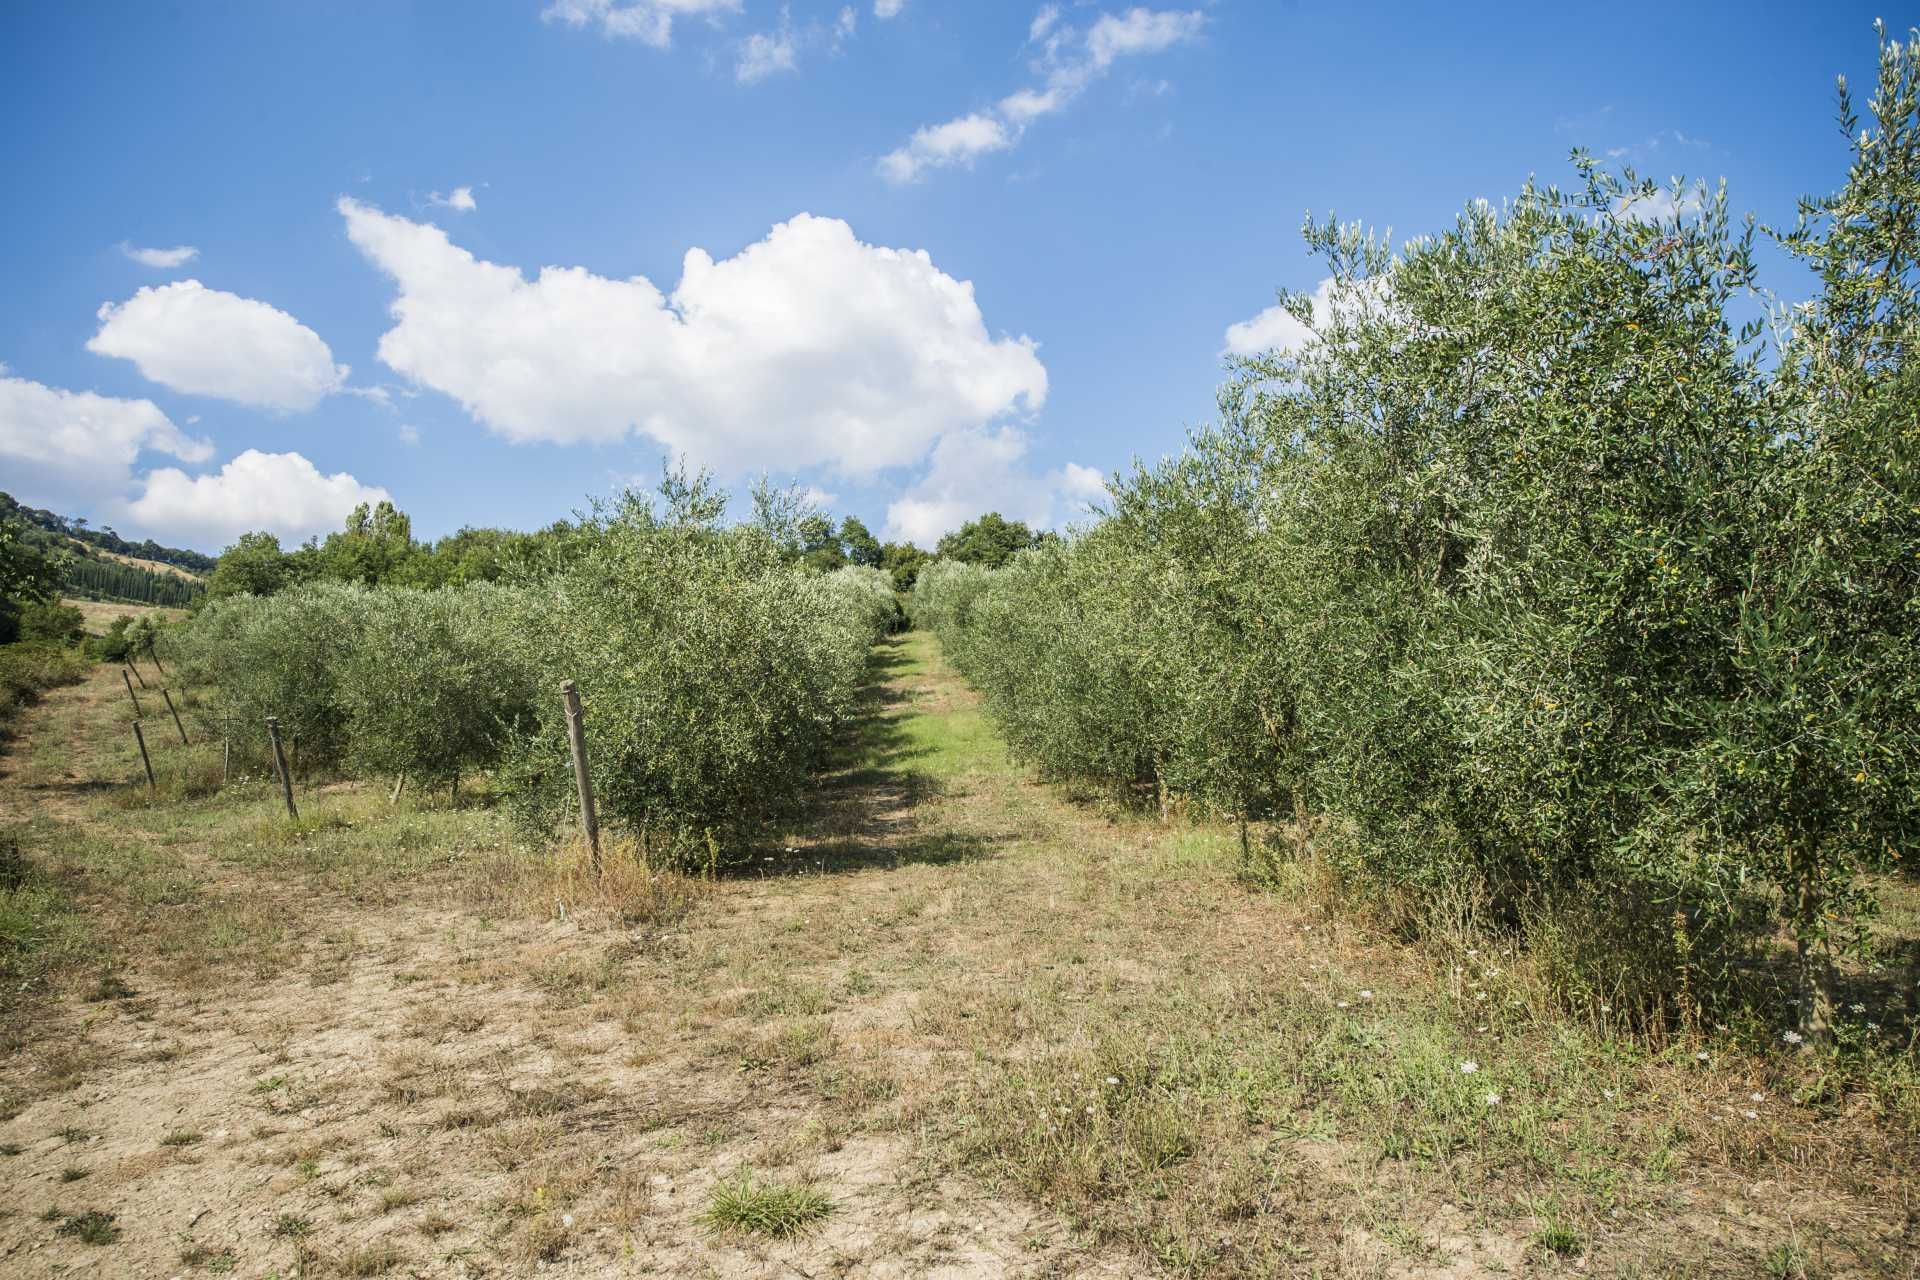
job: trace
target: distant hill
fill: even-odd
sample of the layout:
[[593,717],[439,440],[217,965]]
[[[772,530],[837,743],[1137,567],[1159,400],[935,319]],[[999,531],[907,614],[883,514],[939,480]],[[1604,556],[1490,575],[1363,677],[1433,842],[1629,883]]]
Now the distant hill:
[[0,493],[0,520],[16,521],[26,527],[26,540],[48,553],[65,555],[65,585],[68,593],[82,598],[169,607],[186,607],[205,592],[205,576],[213,570],[215,558],[193,550],[162,546],[150,539],[133,543],[110,529],[89,529],[85,520],[21,505],[8,494]]
[[217,558],[196,551],[162,546],[150,539],[135,543],[123,538],[110,528],[91,529],[84,518],[65,517],[51,511],[23,506],[6,493],[0,491],[0,519],[16,519],[32,527],[69,538],[110,556],[150,561],[184,570],[191,576],[202,577],[212,572]]

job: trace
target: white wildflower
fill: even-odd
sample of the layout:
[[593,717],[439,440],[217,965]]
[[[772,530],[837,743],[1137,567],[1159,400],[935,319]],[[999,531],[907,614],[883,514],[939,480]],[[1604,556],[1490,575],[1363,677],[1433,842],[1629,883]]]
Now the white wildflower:
[[1370,990],[1363,990],[1358,993],[1359,997],[1362,1001],[1372,1001],[1374,997],[1374,993]]
[[1473,1060],[1462,1060],[1459,1064],[1458,1068],[1461,1074],[1466,1075],[1471,1075],[1477,1073],[1479,1069],[1478,1063]]
[[1802,1043],[1803,1038],[1798,1032],[1791,1030],[1783,1032],[1782,1037],[1783,1042],[1790,1045],[1798,1045]]
[[1490,1091],[1484,1094],[1484,1100],[1487,1106],[1497,1106],[1501,1100],[1501,1095],[1497,1092]]

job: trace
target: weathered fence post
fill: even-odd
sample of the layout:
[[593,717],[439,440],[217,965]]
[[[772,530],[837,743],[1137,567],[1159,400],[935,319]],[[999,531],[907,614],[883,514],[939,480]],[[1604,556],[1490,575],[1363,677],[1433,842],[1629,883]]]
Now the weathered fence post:
[[134,690],[132,681],[128,676],[126,671],[123,667],[123,681],[135,708],[136,714],[136,720],[143,718],[143,713]]
[[404,770],[399,773],[391,791],[389,799],[390,805],[397,803],[406,782],[406,774]]
[[126,668],[131,670],[133,678],[139,682],[140,687],[144,689],[148,687],[145,683],[144,677],[138,670],[132,659],[130,654],[126,661]]
[[226,785],[230,780],[231,740],[231,715],[223,715],[221,719],[223,742],[223,761],[222,784]]
[[157,649],[151,642],[148,647],[148,653],[149,659],[155,666],[161,677],[164,679],[166,675],[164,668],[157,654]]
[[177,710],[171,700],[169,691],[163,686],[162,691],[164,700],[176,726],[182,745],[187,744],[188,739]]
[[137,719],[132,725],[151,791],[157,791],[157,785],[145,742],[141,724]]
[[275,766],[281,782],[286,805],[290,816],[296,820],[298,816],[294,798],[290,775],[281,742],[278,717],[267,717],[266,724],[268,729]]
[[590,848],[594,873],[598,876],[602,870],[598,827],[587,757],[581,705],[576,685],[572,680],[565,680],[561,685],[571,753],[580,805],[582,823]]

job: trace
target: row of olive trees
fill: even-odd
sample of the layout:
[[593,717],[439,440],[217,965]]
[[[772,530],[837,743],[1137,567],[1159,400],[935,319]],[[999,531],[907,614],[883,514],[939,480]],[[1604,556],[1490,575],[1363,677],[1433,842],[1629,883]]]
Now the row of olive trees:
[[582,525],[568,562],[547,576],[508,586],[480,583],[431,591],[315,582],[266,596],[243,594],[217,599],[170,639],[185,678],[217,692],[204,703],[210,727],[251,743],[266,716],[277,716],[301,770],[410,777],[423,784],[493,770],[514,810],[531,829],[553,829],[573,813],[571,767],[559,692],[561,680],[575,680],[586,708],[594,784],[602,815],[639,836],[659,858],[689,862],[732,856],[763,821],[793,804],[833,733],[851,711],[872,642],[893,628],[899,609],[883,570],[850,567],[824,576],[792,562],[761,527],[721,527],[722,505],[701,482],[673,481],[664,512],[630,494]]
[[1754,226],[1731,227],[1724,198],[1615,181],[1581,157],[1581,191],[1526,189],[1504,211],[1476,203],[1448,231],[1393,251],[1355,229],[1309,224],[1308,240],[1333,275],[1326,304],[1287,300],[1313,339],[1242,363],[1222,398],[1223,420],[1179,457],[1115,481],[1108,518],[1066,545],[1038,547],[995,574],[945,564],[921,576],[914,609],[981,689],[1017,749],[1055,775],[1181,794],[1228,814],[1293,816],[1354,883],[1416,892],[1476,883],[1503,912],[1553,928],[1580,914],[1614,931],[1613,961],[1657,970],[1645,1002],[1684,1001],[1704,956],[1736,956],[1764,902],[1779,906],[1799,941],[1803,1033],[1827,1032],[1830,955],[1863,939],[1871,876],[1920,846],[1920,388],[1904,357],[1920,334],[1920,64],[1913,45],[1885,44],[1868,128],[1841,110],[1855,156],[1846,186],[1776,238],[1818,272],[1818,295],[1775,316],[1775,342],[1728,317],[1754,293]]

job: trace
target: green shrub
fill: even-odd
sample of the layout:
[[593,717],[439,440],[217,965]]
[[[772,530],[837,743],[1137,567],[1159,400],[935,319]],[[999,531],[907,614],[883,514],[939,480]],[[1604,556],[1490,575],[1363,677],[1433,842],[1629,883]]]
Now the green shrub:
[[394,587],[366,590],[358,616],[361,627],[339,654],[338,690],[347,729],[346,761],[356,773],[407,774],[421,781],[440,781],[494,766],[505,743],[531,723],[535,674],[524,664],[525,647],[508,642],[508,627],[536,624],[524,593],[482,582],[433,592]]
[[47,641],[22,641],[0,647],[0,726],[6,725],[22,707],[32,702],[48,689],[83,679],[89,666],[85,655],[79,649]]
[[577,557],[550,581],[535,618],[516,631],[541,677],[534,730],[519,742],[505,771],[527,822],[547,827],[572,810],[573,792],[559,692],[561,679],[576,680],[584,705],[594,783],[602,815],[632,831],[655,856],[689,865],[731,856],[767,818],[791,809],[836,729],[849,713],[873,643],[887,624],[864,570],[822,575],[785,561],[778,543],[757,527],[720,527],[721,505],[702,481],[670,493],[663,514],[631,493],[586,524]]
[[1785,245],[1819,270],[1823,292],[1785,318],[1777,349],[1727,317],[1754,280],[1753,225],[1735,231],[1724,199],[1615,179],[1581,156],[1579,190],[1528,187],[1502,211],[1478,201],[1447,231],[1394,249],[1353,228],[1309,223],[1306,238],[1332,274],[1326,301],[1287,300],[1311,341],[1237,363],[1217,428],[1196,435],[1185,454],[1114,483],[1111,516],[1068,543],[1024,551],[993,572],[944,560],[921,573],[912,608],[982,694],[1015,750],[1045,772],[1248,817],[1295,812],[1318,851],[1358,889],[1395,902],[1469,884],[1508,922],[1538,931],[1568,992],[1627,991],[1640,1010],[1677,1009],[1728,983],[1769,926],[1758,904],[1781,903],[1801,942],[1803,1031],[1825,1033],[1828,957],[1866,939],[1870,875],[1913,853],[1920,838],[1920,436],[1912,417],[1920,382],[1904,365],[1920,329],[1920,51],[1884,40],[1872,128],[1861,129],[1842,93],[1843,125],[1856,153],[1845,191],[1808,205]]
[[241,594],[215,599],[196,615],[190,627],[168,637],[161,647],[178,667],[178,678],[189,685],[213,686],[219,695],[201,703],[196,713],[209,737],[230,737],[238,760],[265,763],[267,717],[277,717],[293,766],[303,771],[336,768],[345,758],[349,742],[348,711],[340,681],[346,660],[366,624],[370,593],[364,588],[329,583],[304,585],[264,597]]

